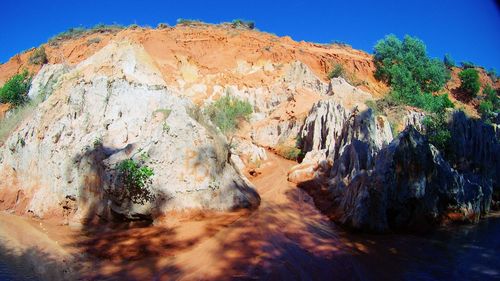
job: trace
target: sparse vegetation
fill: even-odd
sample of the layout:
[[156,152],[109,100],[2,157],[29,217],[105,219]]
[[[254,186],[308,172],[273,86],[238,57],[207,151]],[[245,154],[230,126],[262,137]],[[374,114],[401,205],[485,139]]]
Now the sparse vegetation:
[[296,161],[301,155],[302,153],[301,149],[291,145],[282,144],[278,144],[275,148],[277,154],[287,159]]
[[342,41],[337,40],[333,40],[330,44],[334,45],[338,45],[339,46],[352,48],[353,47],[349,44]]
[[89,46],[93,44],[97,44],[101,42],[102,41],[101,38],[97,37],[93,38],[92,38],[88,40],[87,40],[86,44],[88,45],[86,46]]
[[463,69],[475,68],[476,66],[473,62],[467,61],[463,61],[462,60],[461,65]]
[[48,61],[44,46],[42,46],[40,47],[35,49],[31,55],[29,59],[29,63],[31,64],[42,65],[47,63]]
[[470,96],[473,97],[477,96],[478,91],[479,93],[480,87],[479,75],[476,70],[472,68],[462,70],[459,74],[459,77],[461,81],[461,85],[460,88]]
[[31,76],[26,69],[21,74],[17,74],[10,78],[0,89],[0,103],[9,103],[14,106],[19,106],[27,102],[29,98],[28,97],[28,93],[31,83]]
[[48,42],[51,45],[56,45],[60,42],[65,40],[74,39],[80,38],[86,35],[96,33],[112,33],[117,32],[126,28],[125,26],[120,25],[116,24],[110,25],[98,24],[91,28],[81,27],[71,28],[66,31],[60,33],[49,39]]
[[345,76],[345,71],[342,65],[338,63],[334,65],[333,69],[329,72],[328,77],[330,79],[334,78],[343,77]]
[[232,24],[233,28],[240,28],[251,29],[251,30],[255,29],[255,24],[253,21],[249,21],[240,19],[236,19],[234,20],[233,20],[231,24]]
[[206,108],[205,112],[212,122],[224,133],[228,133],[234,131],[237,127],[239,121],[243,120],[247,120],[249,116],[252,112],[252,105],[248,101],[244,101],[227,94],[223,97],[222,97],[215,102],[211,104]]
[[204,23],[200,20],[194,19],[186,19],[181,18],[177,19],[177,25],[188,25],[186,26],[193,25],[197,25],[202,24]]
[[8,117],[4,118],[0,121],[0,142],[4,142],[7,138],[16,127],[19,124],[27,117],[31,115],[34,111],[38,105],[43,99],[42,95],[39,95],[38,97],[26,103],[15,108],[10,110]]
[[169,25],[165,23],[160,23],[157,25],[157,29],[164,29],[169,28]]
[[445,54],[443,61],[444,65],[449,69],[452,67],[455,67],[455,62],[449,54]]
[[145,164],[145,163],[148,158],[148,154],[141,154],[139,162],[132,159],[127,159],[120,162],[117,166],[119,181],[123,186],[123,190],[115,191],[114,195],[121,199],[128,199],[134,203],[139,204],[143,204],[154,199],[154,195],[150,192],[150,187],[152,183],[152,178],[154,174],[154,170]]
[[487,73],[490,78],[494,84],[495,82],[496,84],[497,79],[498,81],[498,76],[495,69],[493,68],[491,68]]

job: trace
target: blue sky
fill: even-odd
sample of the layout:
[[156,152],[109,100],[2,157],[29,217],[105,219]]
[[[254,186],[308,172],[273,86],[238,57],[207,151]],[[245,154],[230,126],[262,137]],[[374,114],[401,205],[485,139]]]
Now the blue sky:
[[240,18],[254,20],[258,29],[274,33],[281,36],[288,35],[297,40],[301,40],[326,43],[336,40],[345,42],[356,48],[371,52],[376,41],[391,33],[401,37],[406,34],[416,36],[425,41],[430,56],[442,58],[445,53],[449,53],[458,62],[466,60],[490,68],[494,67],[500,73],[500,8],[495,0],[475,0],[367,1],[346,0],[342,1],[303,1],[299,0],[277,1],[268,0],[236,1],[196,1],[192,0],[162,1],[137,0],[108,1],[104,0],[70,1],[51,0],[47,1],[15,0],[2,0],[0,4],[2,11],[0,19],[0,62],[5,62],[14,54],[45,42],[52,36],[71,27],[80,26],[92,26],[98,23],[117,23],[128,25],[134,23],[154,26],[161,21],[174,25],[177,18],[191,18],[215,23]]

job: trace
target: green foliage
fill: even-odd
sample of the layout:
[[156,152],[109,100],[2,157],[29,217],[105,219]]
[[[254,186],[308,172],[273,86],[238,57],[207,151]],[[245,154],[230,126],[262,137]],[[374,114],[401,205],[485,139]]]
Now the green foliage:
[[19,106],[25,103],[29,100],[28,95],[27,96],[31,83],[31,77],[26,69],[21,74],[17,74],[12,77],[5,83],[3,87],[0,88],[0,103],[9,103],[15,106]]
[[426,48],[423,42],[418,39],[406,35],[402,42],[392,34],[383,39],[376,44],[374,57],[376,68],[375,76],[379,79],[387,82],[391,87],[390,99],[395,103],[412,105],[433,112],[443,111],[446,107],[454,107],[447,95],[432,95],[431,93],[441,90],[450,77],[449,72],[441,61],[434,59],[430,59],[427,55]]
[[455,66],[455,62],[449,54],[445,54],[443,61],[444,65],[448,68],[454,67]]
[[177,25],[196,25],[203,24],[203,22],[199,20],[195,19],[186,19],[180,18],[178,19],[177,20]]
[[491,68],[487,73],[490,78],[494,83],[498,80],[498,76],[495,69],[493,68]]
[[334,65],[333,69],[329,72],[328,77],[330,79],[334,78],[343,77],[345,75],[345,71],[342,65],[337,63],[337,64]]
[[149,188],[152,183],[152,177],[154,173],[153,169],[146,165],[144,163],[147,157],[141,155],[141,161],[137,162],[132,159],[127,159],[122,161],[117,165],[118,175],[120,181],[124,188],[120,194],[115,194],[121,199],[128,199],[137,204],[143,204],[148,201],[151,201],[154,197],[149,189]]
[[449,143],[451,139],[451,134],[448,128],[445,115],[444,113],[433,114],[429,115],[424,118],[423,123],[426,128],[426,134],[430,142],[435,146],[441,151],[445,152],[445,155],[448,151]]
[[32,64],[42,65],[47,63],[48,61],[44,46],[42,46],[34,50],[29,59],[29,63]]
[[471,68],[470,68],[462,70],[459,74],[459,77],[461,81],[461,85],[460,88],[471,96],[474,97],[476,96],[480,89],[480,84],[479,75],[478,73],[475,69]]
[[287,159],[296,161],[300,156],[301,158],[302,153],[301,149],[294,146],[286,145],[282,144],[278,144],[275,149],[277,154]]
[[239,121],[243,119],[247,120],[249,116],[252,112],[252,105],[247,101],[240,100],[237,98],[227,94],[215,102],[211,104],[206,108],[205,112],[212,122],[224,133],[231,132],[235,130]]
[[57,45],[59,42],[70,39],[75,39],[80,38],[86,35],[96,33],[112,33],[117,32],[126,28],[127,27],[120,25],[116,24],[108,25],[102,24],[98,24],[90,28],[83,27],[79,27],[71,28],[54,36],[47,41],[51,45]]
[[375,74],[378,79],[385,81],[392,86],[394,90],[403,91],[405,96],[411,92],[416,95],[422,92],[434,92],[440,90],[450,78],[449,72],[441,61],[429,58],[426,51],[426,47],[422,41],[413,37],[405,36],[403,42],[393,35],[388,35],[385,39],[381,40],[375,45],[374,60],[377,68]]
[[236,19],[232,21],[232,26],[235,28],[242,28],[251,29],[251,30],[255,29],[255,22],[251,21],[244,20],[240,19]]
[[463,69],[475,68],[476,66],[473,62],[467,61],[463,61],[462,60],[461,65]]
[[480,102],[479,107],[479,111],[484,120],[489,120],[496,115],[500,113],[500,99],[498,96],[497,92],[488,84],[483,89],[483,94],[484,96],[482,101]]

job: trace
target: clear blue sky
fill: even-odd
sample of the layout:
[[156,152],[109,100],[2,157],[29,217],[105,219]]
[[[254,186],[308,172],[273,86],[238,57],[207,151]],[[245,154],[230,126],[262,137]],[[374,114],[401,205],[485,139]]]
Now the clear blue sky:
[[14,54],[45,42],[50,37],[71,27],[80,26],[90,26],[100,23],[117,23],[128,25],[134,23],[154,26],[161,21],[174,25],[177,18],[192,18],[214,23],[240,18],[254,20],[258,29],[274,33],[281,36],[290,35],[292,39],[326,43],[336,40],[346,42],[356,48],[371,52],[376,41],[392,32],[401,38],[405,34],[416,36],[424,41],[431,56],[442,58],[445,53],[449,53],[458,62],[465,60],[490,68],[494,67],[500,73],[500,8],[497,0],[474,0],[366,1],[347,0],[339,1],[307,1],[299,0],[277,1],[270,0],[230,1],[205,1],[183,0],[172,1],[126,0],[118,1],[94,0],[68,1],[52,0],[47,1],[15,0],[1,0],[2,13],[0,20],[0,62],[5,62]]

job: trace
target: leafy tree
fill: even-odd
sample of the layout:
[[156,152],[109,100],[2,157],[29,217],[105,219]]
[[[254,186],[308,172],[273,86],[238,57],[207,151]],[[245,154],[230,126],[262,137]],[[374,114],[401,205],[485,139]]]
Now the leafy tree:
[[464,91],[470,95],[474,97],[476,96],[480,89],[480,85],[479,76],[478,72],[473,68],[463,69],[459,74],[459,77],[461,81],[461,85],[460,88]]
[[0,103],[9,103],[15,106],[18,106],[23,104],[29,100],[28,95],[27,96],[31,83],[31,77],[26,69],[21,74],[17,74],[10,78],[0,89]]
[[227,94],[208,106],[205,111],[213,123],[224,133],[228,133],[234,131],[236,128],[239,120],[243,119],[247,119],[252,112],[252,107],[250,103],[246,101],[241,100],[228,94]]
[[375,76],[379,79],[388,83],[391,87],[391,96],[393,100],[399,102],[426,109],[434,112],[441,111],[447,107],[453,107],[447,96],[435,96],[430,93],[438,91],[446,84],[451,75],[442,62],[436,59],[430,59],[427,54],[425,44],[420,40],[414,37],[406,36],[402,42],[395,35],[390,35],[380,41],[375,45],[374,60],[376,67]]
[[399,88],[408,86],[402,82],[414,81],[409,86],[414,89],[417,84],[419,90],[425,92],[434,92],[440,90],[450,78],[450,75],[442,62],[436,59],[430,59],[427,54],[425,44],[417,38],[406,36],[402,42],[395,35],[390,35],[376,43],[374,57],[377,69],[375,73],[376,77],[387,82],[391,85]]
[[455,66],[455,62],[449,54],[445,54],[443,61],[443,62],[446,67],[450,69],[450,68]]

